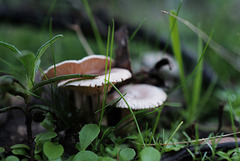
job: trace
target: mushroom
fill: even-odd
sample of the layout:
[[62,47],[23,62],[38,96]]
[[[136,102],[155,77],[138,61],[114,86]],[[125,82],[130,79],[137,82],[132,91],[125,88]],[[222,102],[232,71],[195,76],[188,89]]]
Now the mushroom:
[[[118,90],[123,93],[127,93],[125,97],[124,97],[131,109],[136,110],[146,109],[150,109],[155,108],[160,106],[165,102],[167,98],[167,94],[160,88],[151,85],[145,84],[131,84],[123,86]],[[128,107],[124,100],[122,98],[116,105],[117,108],[128,108]],[[111,100],[117,99],[119,96],[117,92],[114,92],[112,95]]]
[[[85,57],[82,59],[77,61],[75,60],[70,60],[64,61],[48,68],[48,69],[43,72],[48,79],[57,76],[59,76],[71,74],[94,74],[99,75],[99,76],[92,79],[70,79],[59,82],[58,85],[60,87],[66,87],[71,89],[76,90],[80,93],[86,94],[87,95],[91,95],[103,92],[103,88],[105,83],[105,70],[106,56],[100,55],[93,55]],[[114,84],[121,82],[127,79],[131,78],[132,75],[128,70],[120,68],[112,68],[110,72],[110,80],[108,80]],[[108,69],[111,62],[113,64],[110,59],[109,57],[108,59]],[[107,79],[109,75],[109,70],[106,75]],[[55,69],[56,71],[56,76],[55,73]],[[44,76],[43,79],[45,78]],[[109,89],[110,90],[111,86]]]
[[[123,86],[118,90],[122,93],[127,93],[124,97],[130,108],[133,110],[152,109],[161,106],[165,102],[167,98],[167,94],[164,91],[164,90],[158,87],[152,85],[146,84],[131,84]],[[121,117],[122,119],[127,116],[130,112],[127,105],[123,99],[122,99],[117,103],[116,104],[116,108],[121,108],[122,115]],[[108,102],[115,100],[119,98],[119,94],[117,92],[113,92],[108,98]],[[131,120],[126,120],[125,123],[130,121]]]
[[[82,109],[82,105],[84,102],[84,106],[87,106],[86,99],[90,97],[92,99],[98,94],[103,94],[104,90],[105,78],[108,79],[108,76],[110,82],[114,84],[119,83],[117,82],[122,82],[127,79],[131,78],[132,74],[128,70],[119,68],[112,68],[110,72],[110,76],[108,71],[105,77],[106,56],[98,55],[91,55],[79,60],[70,60],[64,61],[48,68],[44,73],[48,79],[57,76],[72,74],[95,74],[100,75],[94,78],[88,79],[70,79],[58,82],[58,87],[63,87],[68,88],[74,90],[75,99],[75,103],[78,109]],[[109,57],[107,58],[108,64],[108,69],[111,62],[113,64]],[[91,109],[95,105],[90,105],[90,113],[92,113],[94,109]],[[108,91],[111,87],[109,84]],[[83,109],[85,113],[85,111],[86,107]],[[56,69],[56,74],[54,73]],[[100,101],[95,101],[96,103]],[[84,115],[88,117],[87,114]],[[94,101],[90,102],[94,103]]]
[[[80,93],[84,93],[88,95],[96,94],[100,92],[101,93],[105,92],[104,91],[104,86],[105,80],[105,76],[108,80],[109,72],[107,72],[106,77],[104,71],[97,73],[99,76],[93,79],[75,80],[77,79],[66,80],[59,83],[58,84],[59,87],[66,87],[75,90],[79,91]],[[112,68],[110,72],[110,76],[109,81],[114,84],[121,82],[122,82],[127,79],[131,78],[131,74],[128,70],[119,68]],[[111,86],[109,84],[108,90],[112,89],[111,88]]]
[[[90,55],[92,56],[87,56],[79,60],[67,60],[59,63],[54,66],[54,65],[51,66],[46,70],[44,72],[45,75],[48,79],[57,76],[59,76],[71,74],[99,74],[100,71],[101,73],[105,70],[106,56],[100,55]],[[108,60],[108,67],[109,69],[110,62],[112,63],[110,59],[109,57]],[[56,71],[56,76],[55,73],[55,69]],[[42,78],[45,79],[45,77]],[[56,70],[55,68],[56,66]]]

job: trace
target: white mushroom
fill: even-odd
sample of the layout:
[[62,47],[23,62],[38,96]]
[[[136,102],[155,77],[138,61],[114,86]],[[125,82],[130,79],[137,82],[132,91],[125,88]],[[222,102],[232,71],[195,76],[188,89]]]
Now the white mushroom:
[[[126,85],[120,88],[120,92],[124,93],[126,92],[127,93],[125,97],[124,97],[131,109],[137,110],[144,109],[150,109],[155,108],[160,106],[165,102],[167,98],[167,94],[160,88],[151,85],[145,84],[129,84],[131,85]],[[121,99],[116,105],[117,108],[128,108],[127,105],[123,99]],[[111,97],[110,100],[113,100],[118,98],[119,96],[117,92],[115,92],[109,97]]]
[[[58,84],[59,87],[66,87],[74,90],[78,90],[79,92],[88,94],[89,95],[99,93],[97,92],[103,93],[104,90],[105,78],[108,79],[109,75],[109,70],[106,75],[106,77],[104,73],[101,74],[99,73],[98,72],[99,76],[93,79],[76,80],[67,80],[63,81]],[[110,76],[109,81],[114,84],[121,82],[122,82],[127,79],[131,78],[131,74],[128,70],[119,68],[112,68],[110,72]],[[108,90],[112,89],[111,88],[111,85],[109,85]]]
[[160,69],[159,73],[160,73],[166,76],[166,77],[170,77],[170,76],[175,78],[179,77],[179,71],[177,63],[175,59],[170,55],[166,53],[166,54],[163,53],[159,51],[160,52],[148,52],[144,53],[144,55],[142,59],[143,66],[147,67],[148,69],[152,69],[156,63],[160,60],[164,58],[167,58],[171,64],[171,71],[168,66],[165,66]]
[[[118,90],[122,93],[127,93],[124,97],[130,108],[133,110],[152,109],[161,106],[166,101],[167,97],[167,95],[162,89],[155,86],[150,85],[146,84],[130,84],[128,85],[123,86]],[[131,114],[129,110],[127,105],[123,99],[121,99],[116,105],[117,108],[122,108],[121,113],[121,119],[122,119]],[[119,98],[119,94],[116,91],[109,95],[107,101],[110,102]],[[117,129],[125,126],[123,125],[131,122],[133,118],[131,117],[121,123]],[[135,126],[133,122],[128,127],[127,131],[132,129],[136,127]],[[126,132],[126,128],[125,130],[121,130],[122,132]]]

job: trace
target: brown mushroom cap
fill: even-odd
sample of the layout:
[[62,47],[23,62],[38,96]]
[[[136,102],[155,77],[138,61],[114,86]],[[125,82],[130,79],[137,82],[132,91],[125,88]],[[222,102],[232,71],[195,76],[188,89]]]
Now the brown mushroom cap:
[[[99,76],[92,79],[70,79],[59,82],[58,85],[60,87],[64,87],[72,89],[84,94],[89,95],[100,93],[103,93],[104,89],[105,79],[105,72],[106,56],[100,55],[92,55],[90,56],[84,57],[83,59],[76,61],[77,60],[72,60],[64,61],[60,63],[56,64],[56,76],[66,75],[73,74],[95,74],[99,75]],[[119,68],[112,68],[111,70],[110,77],[109,81],[115,84],[119,82],[121,82],[127,79],[131,78],[132,75],[128,70]],[[55,71],[54,66],[52,66],[47,69],[44,73],[48,79],[54,77],[55,77]],[[109,66],[111,61],[109,57],[108,60],[108,68]],[[106,79],[108,79],[108,74],[107,72]],[[109,84],[109,89],[110,91],[111,87]]]
[[[151,85],[145,84],[129,84],[131,85],[126,85],[120,88],[120,92],[124,93],[126,92],[127,93],[124,97],[127,102],[132,109],[137,110],[144,109],[148,109],[155,108],[160,106],[165,102],[167,98],[167,94],[160,88]],[[116,105],[116,107],[121,108],[128,108],[128,107],[124,100],[122,98]],[[109,96],[111,97],[107,100],[111,101],[118,98],[119,96],[120,95],[116,92]]]
[[[106,56],[100,55],[89,55],[91,56],[87,56],[82,59],[78,60],[69,60],[61,62],[55,65],[56,67],[56,76],[55,74],[55,70],[54,65],[53,65],[46,70],[45,69],[44,73],[48,79],[53,77],[58,76],[73,74],[98,74],[105,70]],[[110,58],[108,58],[108,66],[110,63]],[[44,75],[43,78],[44,79],[45,79]]]
[[[105,76],[107,81],[108,80],[109,74],[107,71],[106,77],[103,71],[98,77],[97,77],[93,79],[75,80],[77,79],[67,80],[63,81],[58,84],[59,87],[65,87],[79,91],[80,93],[91,94],[89,95],[94,94],[99,93],[97,92],[103,93],[104,89],[105,80]],[[117,82],[122,82],[127,79],[131,78],[132,74],[128,70],[120,68],[112,68],[110,74],[110,76],[109,81],[114,84],[119,83]],[[111,85],[109,85],[109,90],[111,89]]]

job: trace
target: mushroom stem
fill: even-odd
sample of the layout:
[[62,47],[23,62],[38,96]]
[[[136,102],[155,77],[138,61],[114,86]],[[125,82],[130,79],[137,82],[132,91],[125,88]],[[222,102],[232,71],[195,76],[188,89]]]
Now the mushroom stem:
[[94,112],[93,107],[92,96],[85,95],[76,91],[74,93],[75,104],[76,108],[80,111],[80,116],[82,117],[81,121],[82,120],[85,122],[92,122],[93,120],[93,110]]
[[[74,93],[75,101],[75,105],[80,112],[81,112],[81,116],[84,121],[96,123],[98,122],[100,118],[100,114],[97,113],[97,114],[94,112],[101,108],[100,106],[102,103],[101,93],[99,91],[97,94],[93,95],[87,95],[80,93],[76,91]],[[103,121],[101,125],[106,125],[105,117],[104,119],[103,117]]]

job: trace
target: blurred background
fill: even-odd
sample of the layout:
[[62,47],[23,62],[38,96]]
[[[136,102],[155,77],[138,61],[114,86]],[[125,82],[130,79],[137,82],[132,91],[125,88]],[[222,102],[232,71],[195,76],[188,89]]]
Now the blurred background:
[[[88,6],[84,0],[17,0],[0,0],[0,40],[14,45],[20,50],[29,50],[36,53],[39,48],[54,35],[61,34],[65,37],[53,44],[53,50],[48,49],[42,58],[41,68],[44,70],[54,63],[51,52],[53,51],[56,64],[62,60],[75,59],[80,59],[87,54],[76,33],[70,26],[77,23],[80,26],[82,33],[92,49],[97,54],[105,54],[108,26],[112,26],[112,20],[114,19],[116,30],[122,26],[128,26],[130,36],[142,23],[140,30],[133,39],[129,43],[130,54],[135,72],[142,66],[142,56],[147,53],[160,51],[166,44],[170,44],[169,33],[169,16],[161,12],[161,10],[169,11],[173,10],[177,11],[180,8],[179,16],[200,28],[209,36],[213,30],[212,39],[226,49],[232,54],[228,56],[238,58],[240,53],[240,9],[240,0],[185,0],[181,1],[173,0],[153,0],[149,1],[145,0],[102,0],[100,1],[88,0]],[[206,52],[204,60],[208,67],[209,73],[208,77],[216,77],[223,87],[233,93],[239,89],[239,72],[236,68],[240,63],[237,58],[231,62],[227,61],[216,52],[209,47]],[[197,62],[198,36],[184,24],[178,22],[180,36],[183,52],[188,59],[185,59],[185,65],[193,64],[188,70],[192,71]],[[7,49],[0,47],[0,59],[13,64],[16,68],[19,63],[12,53]],[[88,12],[90,9],[98,29],[104,48],[100,48],[96,40],[90,18]],[[213,93],[219,99],[226,99],[226,93]],[[207,106],[213,105],[213,109],[218,109],[216,102],[220,103],[215,100]],[[4,64],[0,64],[3,69]]]
[[[40,46],[50,38],[49,27],[50,18],[52,21],[52,36],[61,33],[65,37],[54,45],[54,50],[56,62],[67,59],[79,59],[87,54],[78,39],[76,33],[68,27],[70,25],[76,23],[80,24],[82,30],[93,51],[97,54],[104,54],[106,51],[99,51],[88,16],[86,8],[82,0],[43,0],[39,1],[35,0],[0,0],[0,40],[14,45],[20,50],[28,50],[36,52]],[[144,31],[145,35],[139,36],[132,41],[130,48],[132,57],[141,55],[143,53],[149,51],[158,50],[152,40],[149,40],[150,34],[154,35],[156,40],[159,37],[167,41],[169,36],[169,16],[161,13],[161,10],[169,11],[178,9],[181,1],[171,0],[154,0],[150,1],[140,0],[134,0],[130,1],[124,0],[119,1],[115,0],[107,0],[97,1],[89,0],[88,3],[93,14],[103,41],[106,42],[107,27],[112,24],[112,19],[114,19],[116,24],[116,29],[121,26],[125,25],[130,27],[129,36],[142,23],[141,29]],[[183,0],[180,10],[179,16],[187,20],[196,26],[200,25],[202,30],[209,35],[214,28],[214,32],[212,38],[222,46],[235,53],[239,54],[239,44],[240,36],[239,29],[240,23],[239,18],[240,12],[239,8],[240,4],[239,0],[215,0],[207,1],[197,0],[193,1],[189,0]],[[229,78],[236,77],[236,73],[226,68],[227,64],[217,56],[218,55],[209,49],[205,60],[211,62],[214,70],[221,74],[218,76],[228,81]],[[187,49],[193,54],[197,52],[197,35],[184,25],[179,22],[179,27],[182,44]],[[42,64],[44,69],[52,63],[49,59],[50,54],[45,54],[44,58],[48,59]],[[1,57],[5,58],[10,56],[8,51],[0,47]],[[219,64],[224,67],[220,69]],[[224,72],[226,70],[229,72]]]

